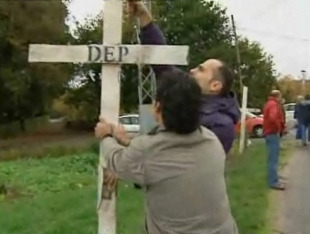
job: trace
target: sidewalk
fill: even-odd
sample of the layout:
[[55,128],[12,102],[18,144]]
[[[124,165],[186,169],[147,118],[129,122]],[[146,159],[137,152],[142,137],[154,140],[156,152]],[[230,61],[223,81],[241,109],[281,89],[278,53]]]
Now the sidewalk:
[[282,192],[279,192],[280,214],[280,228],[277,228],[279,234],[310,234],[310,147],[306,148],[298,147],[296,149],[287,171],[287,179],[288,185],[286,191]]

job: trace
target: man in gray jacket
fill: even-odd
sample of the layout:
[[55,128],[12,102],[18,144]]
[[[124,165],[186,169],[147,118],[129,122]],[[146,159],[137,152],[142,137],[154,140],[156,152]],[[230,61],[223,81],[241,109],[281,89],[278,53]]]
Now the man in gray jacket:
[[107,161],[107,168],[117,174],[118,178],[141,185],[145,189],[146,199],[146,227],[149,234],[237,234],[238,232],[235,222],[231,214],[226,188],[224,173],[226,155],[222,146],[215,134],[199,125],[199,114],[201,95],[201,91],[197,83],[185,73],[178,71],[166,72],[158,85],[156,100],[154,104],[154,114],[159,126],[148,135],[137,137],[130,141],[124,138],[124,133],[103,120],[97,124],[95,131],[96,136],[103,140],[103,148]]

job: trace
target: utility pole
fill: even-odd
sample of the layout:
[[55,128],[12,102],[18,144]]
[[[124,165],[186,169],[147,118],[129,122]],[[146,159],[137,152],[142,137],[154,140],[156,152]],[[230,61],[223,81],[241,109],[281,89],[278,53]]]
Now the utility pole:
[[239,46],[239,42],[235,24],[234,17],[235,16],[231,15],[231,19],[233,28],[234,37],[235,41],[235,45],[237,61],[238,71],[240,92],[241,94],[243,91],[243,84],[241,68],[241,62]]
[[239,46],[239,42],[235,24],[234,16],[232,15],[231,14],[231,18],[234,36],[235,41],[235,45],[237,62],[239,81],[239,87],[241,96],[240,99],[242,107],[241,110],[241,125],[239,143],[239,152],[241,155],[244,151],[247,139],[246,124],[247,100],[248,102],[248,89],[247,87],[243,85],[242,73],[241,68],[241,60]]
[[302,76],[302,94],[305,95],[306,95],[306,87],[305,86],[306,82],[306,78],[307,74],[305,70],[301,70]]
[[[154,100],[156,91],[156,78],[154,73],[151,67],[143,64],[138,64],[138,80],[139,86],[138,84],[139,106],[140,132],[141,133],[145,134],[151,130],[155,125],[156,127],[156,122],[153,116],[152,111],[152,101]],[[136,29],[136,37],[138,44],[142,44],[139,37],[140,31],[140,23],[137,18]],[[149,11],[152,11],[152,5],[151,0],[146,0],[144,1]]]

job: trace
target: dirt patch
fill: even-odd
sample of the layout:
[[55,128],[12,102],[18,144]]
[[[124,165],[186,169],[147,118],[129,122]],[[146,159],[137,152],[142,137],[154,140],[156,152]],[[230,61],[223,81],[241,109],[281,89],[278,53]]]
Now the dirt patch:
[[86,136],[88,138],[92,137],[93,133],[89,132],[82,132],[64,131],[62,132],[55,132],[53,133],[49,132],[43,133],[26,134],[15,138],[3,140],[0,140],[0,150],[1,150],[13,148],[19,147],[17,148],[23,147],[40,146],[43,144],[55,144],[60,143],[64,141],[68,141],[77,142],[77,144],[79,140],[83,140]]
[[21,197],[31,197],[30,193],[29,193],[23,189],[18,187],[8,186],[4,184],[1,184],[0,187],[0,201],[11,202]]
[[92,142],[96,141],[92,132],[72,132],[66,131],[68,132],[48,133],[39,133],[20,136],[16,138],[5,140],[0,140],[0,160],[13,160],[18,158],[31,157],[40,157],[45,154],[49,154],[50,151],[52,155],[59,152],[59,154],[72,153],[76,150],[82,149],[90,146]]

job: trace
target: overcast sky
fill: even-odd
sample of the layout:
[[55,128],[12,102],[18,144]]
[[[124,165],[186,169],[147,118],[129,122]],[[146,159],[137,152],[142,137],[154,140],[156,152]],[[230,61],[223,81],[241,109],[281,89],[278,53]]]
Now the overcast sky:
[[[267,52],[273,55],[277,71],[283,74],[291,74],[300,76],[301,70],[306,70],[310,72],[310,46],[309,42],[310,36],[310,28],[309,24],[310,14],[310,0],[261,0],[257,1],[249,0],[215,0],[227,7],[229,14],[234,14],[238,33],[247,37],[252,40],[260,42]],[[88,16],[94,16],[102,10],[103,6],[103,0],[73,0],[69,7],[72,14],[78,21],[83,22],[83,19]]]

